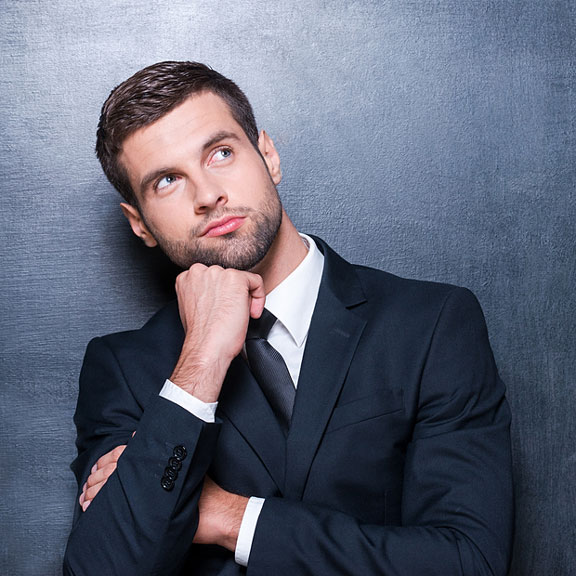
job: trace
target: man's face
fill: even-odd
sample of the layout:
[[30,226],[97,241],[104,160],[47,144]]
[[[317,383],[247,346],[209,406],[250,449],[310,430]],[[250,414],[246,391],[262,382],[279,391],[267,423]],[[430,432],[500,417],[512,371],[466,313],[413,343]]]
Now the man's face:
[[246,270],[252,269],[264,258],[276,237],[282,218],[282,208],[276,189],[281,177],[279,159],[272,142],[264,132],[260,134],[259,145],[262,157],[253,146],[223,100],[212,93],[201,93],[190,98],[156,122],[135,132],[125,140],[120,157],[138,201],[139,210],[126,204],[121,205],[134,231],[149,246],[159,245],[172,261],[186,269],[196,262]]

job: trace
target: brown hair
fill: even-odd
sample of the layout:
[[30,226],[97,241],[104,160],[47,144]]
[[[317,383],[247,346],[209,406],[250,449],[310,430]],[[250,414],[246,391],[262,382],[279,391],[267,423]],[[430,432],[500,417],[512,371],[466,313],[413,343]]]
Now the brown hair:
[[120,193],[130,204],[137,205],[137,200],[131,186],[126,172],[119,159],[122,145],[126,138],[139,129],[157,121],[192,95],[202,92],[210,92],[222,98],[229,108],[234,119],[242,128],[253,145],[257,148],[258,132],[252,108],[246,96],[234,82],[203,64],[194,62],[165,61],[144,68],[116,87],[111,93],[102,107],[97,133],[96,154],[108,179]]

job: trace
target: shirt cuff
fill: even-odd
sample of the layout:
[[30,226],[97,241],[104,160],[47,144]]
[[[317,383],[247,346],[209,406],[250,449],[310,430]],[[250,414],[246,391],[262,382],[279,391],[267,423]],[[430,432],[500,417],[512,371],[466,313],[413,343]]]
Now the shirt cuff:
[[258,519],[265,501],[263,498],[251,497],[248,502],[243,517],[238,536],[235,552],[235,562],[243,566],[247,566]]
[[167,379],[159,394],[162,397],[177,404],[198,418],[208,423],[215,423],[215,413],[219,402],[209,403],[205,403],[187,392]]

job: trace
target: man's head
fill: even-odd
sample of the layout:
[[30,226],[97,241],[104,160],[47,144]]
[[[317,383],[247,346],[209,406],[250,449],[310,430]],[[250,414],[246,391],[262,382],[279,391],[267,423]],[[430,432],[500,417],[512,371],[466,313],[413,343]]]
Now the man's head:
[[165,115],[191,96],[204,92],[209,92],[218,96],[227,104],[233,117],[240,126],[254,147],[258,146],[258,132],[252,108],[246,96],[234,82],[203,64],[194,62],[165,61],[144,68],[116,87],[103,105],[97,132],[96,154],[107,177],[128,203],[137,206],[137,200],[125,170],[119,159],[124,141],[137,130],[151,124]]
[[196,263],[252,270],[267,256],[285,219],[276,188],[281,179],[279,158],[272,141],[264,131],[258,134],[251,107],[244,95],[234,83],[201,64],[191,63],[165,62],[144,69],[116,88],[104,104],[98,130],[97,153],[107,176],[128,202],[120,205],[134,232],[149,246],[159,245],[172,260],[185,269]]

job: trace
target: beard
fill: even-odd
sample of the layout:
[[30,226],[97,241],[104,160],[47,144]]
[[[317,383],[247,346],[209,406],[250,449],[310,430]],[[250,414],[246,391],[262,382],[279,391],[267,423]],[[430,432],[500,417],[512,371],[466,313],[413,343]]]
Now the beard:
[[[217,265],[222,267],[248,271],[253,268],[263,260],[276,238],[282,219],[282,206],[275,186],[273,184],[267,198],[258,209],[240,207],[232,209],[224,207],[210,212],[202,222],[190,229],[187,240],[171,240],[147,226],[161,249],[171,261],[183,269],[187,269],[197,262],[209,266]],[[228,215],[247,217],[247,221],[240,229],[216,238],[201,237],[202,232],[211,221],[218,220]]]

